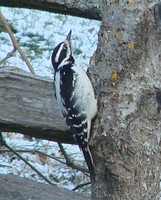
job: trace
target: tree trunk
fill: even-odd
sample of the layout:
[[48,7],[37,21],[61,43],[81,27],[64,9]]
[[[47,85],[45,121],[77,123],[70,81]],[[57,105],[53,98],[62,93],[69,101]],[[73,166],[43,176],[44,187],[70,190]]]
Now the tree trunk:
[[96,121],[91,143],[94,144],[93,152],[96,171],[96,181],[92,186],[92,200],[103,200],[107,199],[124,200],[128,199],[133,200],[142,200],[159,199],[160,165],[160,150],[159,146],[161,133],[161,116],[157,111],[157,105],[155,93],[153,86],[159,87],[160,83],[161,68],[160,63],[161,59],[160,45],[161,47],[161,37],[160,28],[156,25],[154,8],[159,1],[152,1],[145,0],[136,2],[132,1],[117,1],[117,3],[108,3],[104,1],[102,8],[102,22],[98,40],[98,47],[95,55],[92,59],[92,69],[95,82],[95,85],[99,85],[99,110]]

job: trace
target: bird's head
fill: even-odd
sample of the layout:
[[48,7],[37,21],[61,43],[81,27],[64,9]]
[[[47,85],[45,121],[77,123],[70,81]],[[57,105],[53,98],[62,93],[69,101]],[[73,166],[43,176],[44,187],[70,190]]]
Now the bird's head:
[[52,54],[51,60],[52,62],[52,64],[55,70],[59,69],[63,66],[73,63],[74,63],[74,58],[72,56],[71,43],[70,41],[71,37],[71,33],[72,31],[70,30],[65,40],[56,46]]

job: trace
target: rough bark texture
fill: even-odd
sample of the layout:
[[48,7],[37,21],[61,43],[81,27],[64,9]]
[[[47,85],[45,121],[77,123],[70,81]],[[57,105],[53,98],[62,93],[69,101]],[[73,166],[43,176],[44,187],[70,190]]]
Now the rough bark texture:
[[44,78],[28,73],[17,68],[6,67],[2,68],[1,66],[0,71],[0,131],[6,131],[17,132],[25,134],[30,136],[54,141],[58,141],[64,143],[75,143],[74,139],[67,129],[67,125],[66,125],[58,107],[58,105],[55,98],[53,85],[53,81],[48,78]]
[[160,1],[155,0],[151,1],[146,0],[126,1],[121,0],[119,1],[104,1],[102,13],[103,14],[101,28],[99,34],[99,39],[97,51],[92,60],[92,69],[95,80],[95,84],[100,86],[99,106],[98,121],[96,121],[96,125],[92,139],[95,148],[93,152],[96,169],[96,181],[93,185],[92,200],[127,200],[142,200],[159,199],[160,165],[160,148],[159,148],[161,132],[161,114],[158,115],[156,99],[153,86],[159,87],[161,83],[161,67],[160,63],[161,53],[160,49],[161,43],[161,30],[156,24],[154,16],[154,5]]
[[56,13],[60,13],[63,14],[76,16],[86,18],[98,20],[101,20],[101,10],[99,6],[99,4],[100,0],[85,0],[87,1],[81,0],[77,1],[73,0],[43,0],[39,1],[35,0],[14,0],[10,1],[4,0],[0,0],[0,6],[18,7],[25,8],[37,9],[44,10]]
[[69,200],[73,199],[82,200],[89,200],[90,196],[67,190],[68,189],[59,188],[55,185],[48,185],[43,183],[39,183],[29,179],[25,178],[21,178],[17,176],[13,175],[8,175],[0,174],[0,200],[49,200]]

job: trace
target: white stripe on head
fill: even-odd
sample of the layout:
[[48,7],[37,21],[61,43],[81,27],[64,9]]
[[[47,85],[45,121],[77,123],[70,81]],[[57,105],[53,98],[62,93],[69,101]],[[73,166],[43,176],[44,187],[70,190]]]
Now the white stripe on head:
[[63,42],[60,46],[58,51],[55,57],[55,62],[58,63],[60,54],[61,50],[62,51],[64,43]]

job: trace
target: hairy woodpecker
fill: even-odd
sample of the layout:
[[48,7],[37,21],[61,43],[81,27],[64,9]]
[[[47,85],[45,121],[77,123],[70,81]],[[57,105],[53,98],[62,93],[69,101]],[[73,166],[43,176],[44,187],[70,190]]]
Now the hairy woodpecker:
[[75,64],[75,61],[72,55],[71,45],[70,41],[71,37],[71,29],[65,40],[56,46],[52,54],[51,61],[52,59],[52,64],[54,68],[54,79],[55,93],[58,104],[67,124],[69,129],[79,146],[82,151],[86,161],[90,174],[91,180],[94,180],[95,175],[94,170],[93,160],[90,151],[89,143],[91,124],[91,120],[95,117],[97,110],[97,101],[94,92],[93,87],[88,77],[82,68]]

